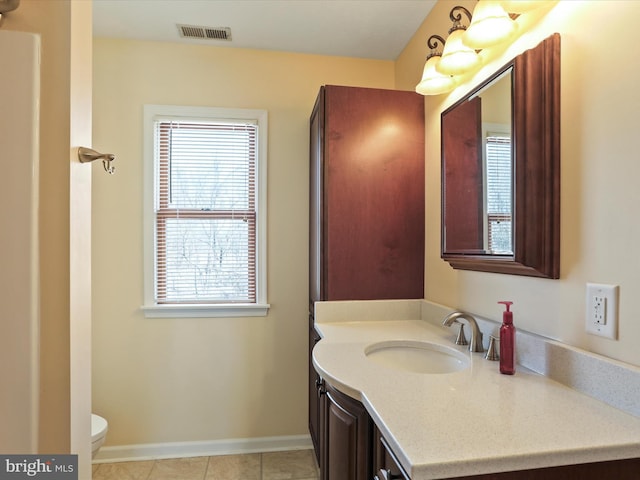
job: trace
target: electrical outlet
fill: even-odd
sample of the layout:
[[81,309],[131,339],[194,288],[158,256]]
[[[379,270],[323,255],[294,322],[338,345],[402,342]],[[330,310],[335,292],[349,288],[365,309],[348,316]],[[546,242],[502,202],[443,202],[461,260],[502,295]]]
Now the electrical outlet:
[[586,331],[591,334],[597,335],[613,339],[617,339],[617,328],[618,286],[588,283],[586,290]]

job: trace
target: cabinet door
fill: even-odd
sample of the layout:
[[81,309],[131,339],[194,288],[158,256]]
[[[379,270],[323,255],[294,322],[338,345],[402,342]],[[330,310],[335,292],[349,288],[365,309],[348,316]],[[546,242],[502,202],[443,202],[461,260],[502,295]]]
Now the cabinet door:
[[374,480],[410,480],[410,477],[406,473],[376,426],[374,424],[373,444],[374,457],[373,460]]
[[321,480],[370,480],[372,476],[372,457],[371,444],[372,422],[364,406],[359,402],[343,394],[330,386],[326,384],[326,390],[323,420],[323,438],[320,442],[325,450],[321,458]]
[[323,153],[321,169],[322,209],[321,260],[324,298],[329,300],[424,298],[424,217],[425,199],[424,180],[425,164],[424,141],[424,98],[414,92],[334,86],[326,86],[324,90],[324,118]]
[[314,346],[320,339],[320,337],[313,326],[313,320],[310,316],[309,335],[309,351],[308,406],[308,420],[309,430],[313,444],[318,464],[320,464],[320,450],[319,446],[320,422],[320,398],[323,387],[320,377],[314,369],[312,361],[312,350]]
[[322,87],[315,103],[310,120],[310,176],[309,193],[310,197],[309,212],[309,311],[314,312],[314,301],[326,300],[325,287],[326,277],[323,266],[323,260],[327,254],[322,249],[327,245],[323,236],[325,232],[323,228],[324,214],[323,192],[324,184],[323,170],[324,166],[324,87]]

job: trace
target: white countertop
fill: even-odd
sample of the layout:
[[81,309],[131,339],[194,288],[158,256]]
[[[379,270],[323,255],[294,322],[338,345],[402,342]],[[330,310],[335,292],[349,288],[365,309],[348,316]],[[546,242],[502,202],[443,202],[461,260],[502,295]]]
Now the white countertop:
[[[640,419],[519,365],[514,376],[500,375],[499,362],[484,360],[484,354],[467,352],[466,347],[453,346],[456,330],[437,326],[420,319],[405,319],[413,315],[404,313],[396,320],[348,321],[349,315],[336,310],[324,316],[316,308],[316,327],[323,338],[313,350],[313,364],[325,381],[363,403],[412,480],[422,480],[640,457]],[[365,346],[385,340],[422,340],[454,347],[470,357],[470,368],[447,374],[425,374],[409,372],[374,363],[364,355]]]

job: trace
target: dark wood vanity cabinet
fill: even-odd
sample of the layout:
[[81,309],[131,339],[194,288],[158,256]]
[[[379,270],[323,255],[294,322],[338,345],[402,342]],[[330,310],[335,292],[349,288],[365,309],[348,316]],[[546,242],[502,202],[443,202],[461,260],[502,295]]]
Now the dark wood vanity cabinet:
[[[374,424],[363,404],[325,383],[312,366],[311,354],[309,360],[309,427],[320,471],[320,480],[372,480],[373,455],[372,442]],[[310,316],[309,341],[310,352],[320,338],[313,325]]]
[[373,423],[363,404],[356,400],[342,393],[328,384],[323,384],[321,388],[320,433],[320,480],[372,480],[372,439]]
[[309,334],[309,428],[318,464],[320,468],[320,480],[372,480],[372,435],[374,424],[363,404],[325,383],[312,366],[311,349],[321,338],[313,326],[310,317]]
[[312,350],[315,344],[320,340],[320,336],[315,329],[313,323],[313,317],[309,316],[309,355],[308,400],[308,426],[318,464],[320,466],[320,450],[319,446],[320,426],[320,418],[321,396],[324,392],[324,386],[320,377],[314,368],[312,360]]

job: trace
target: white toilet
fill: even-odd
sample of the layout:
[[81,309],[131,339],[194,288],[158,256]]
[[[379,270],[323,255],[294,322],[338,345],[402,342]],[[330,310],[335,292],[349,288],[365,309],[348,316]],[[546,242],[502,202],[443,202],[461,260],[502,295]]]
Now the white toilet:
[[108,429],[108,424],[106,420],[102,417],[92,413],[91,418],[92,449],[92,458],[94,458],[100,448],[105,440]]

